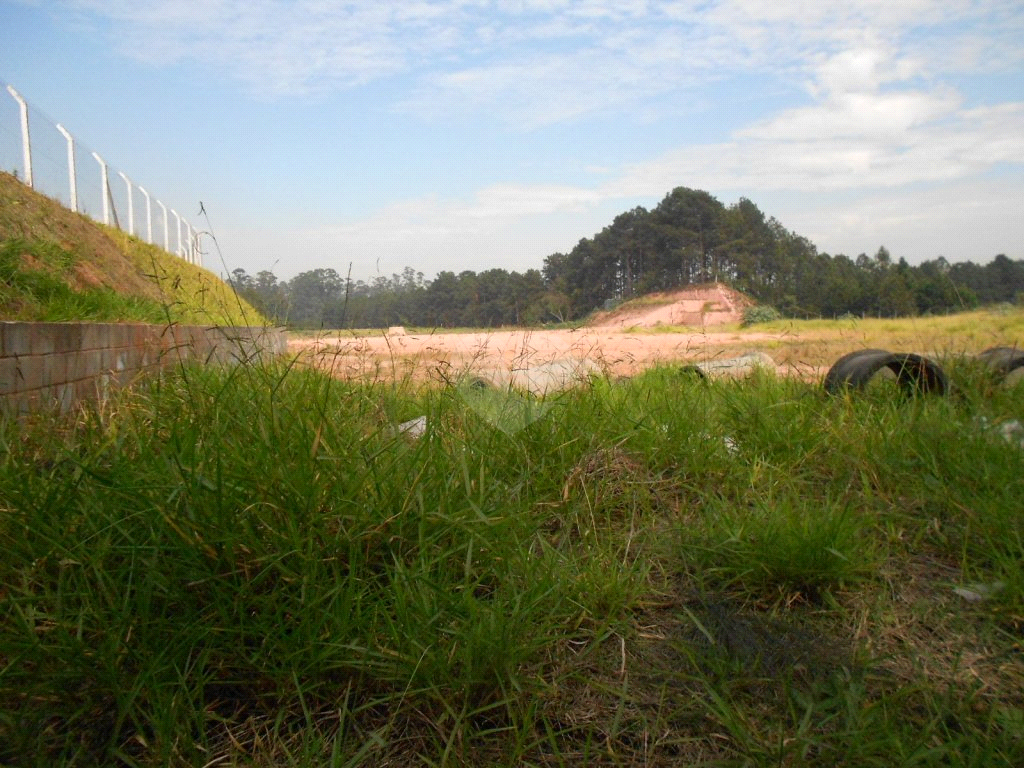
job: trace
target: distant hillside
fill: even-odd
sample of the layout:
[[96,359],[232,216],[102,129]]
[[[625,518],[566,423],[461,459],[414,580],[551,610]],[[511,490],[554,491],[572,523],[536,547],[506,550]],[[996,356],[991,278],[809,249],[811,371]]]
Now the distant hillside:
[[59,203],[34,191],[9,174],[0,172],[0,319],[61,321],[84,320],[102,322],[173,322],[204,325],[263,325],[267,321],[212,272],[189,263],[143,241],[68,210]]

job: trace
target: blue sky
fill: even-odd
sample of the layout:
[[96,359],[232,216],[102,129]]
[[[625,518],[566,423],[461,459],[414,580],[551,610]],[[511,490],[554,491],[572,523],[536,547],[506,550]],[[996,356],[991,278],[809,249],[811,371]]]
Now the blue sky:
[[[283,279],[323,266],[363,280],[413,267],[431,277],[439,270],[528,269],[601,229],[619,212],[641,205],[651,209],[676,185],[707,190],[727,205],[744,196],[828,253],[874,253],[881,244],[912,263],[937,257],[986,261],[998,253],[1024,259],[1024,7],[1018,0],[964,2],[759,0],[652,2],[641,0],[408,0],[201,0],[0,0],[0,79],[15,86],[34,108],[67,127],[79,140],[203,228],[213,226],[224,260],[212,251],[205,261],[215,271],[270,269]],[[12,106],[0,110],[0,134],[17,130]]]

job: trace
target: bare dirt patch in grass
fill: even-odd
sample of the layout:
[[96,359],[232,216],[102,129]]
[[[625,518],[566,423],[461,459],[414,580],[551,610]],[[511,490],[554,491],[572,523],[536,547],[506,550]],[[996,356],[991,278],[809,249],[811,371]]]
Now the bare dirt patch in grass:
[[734,356],[758,347],[760,343],[782,341],[784,334],[723,332],[713,333],[632,333],[603,328],[586,328],[575,330],[506,330],[472,333],[408,333],[402,336],[350,333],[329,334],[313,339],[291,338],[290,351],[309,356],[321,366],[342,377],[349,378],[411,374],[419,379],[443,378],[450,374],[493,369],[523,369],[567,358],[593,360],[608,376],[632,375],[656,365],[711,360]]
[[587,359],[611,377],[630,376],[657,365],[683,364],[721,360],[756,351],[768,354],[775,361],[777,373],[812,380],[820,378],[839,357],[856,349],[877,348],[934,355],[940,358],[976,353],[990,347],[1019,345],[1024,338],[1024,310],[978,311],[954,316],[892,320],[864,319],[785,321],[744,329],[726,325],[711,329],[649,325],[606,326],[607,318],[598,318],[595,325],[573,329],[527,329],[457,332],[407,330],[404,334],[390,334],[379,331],[332,331],[313,338],[292,336],[289,349],[342,378],[388,378],[409,376],[417,380],[446,380],[472,371],[525,369],[563,359]]

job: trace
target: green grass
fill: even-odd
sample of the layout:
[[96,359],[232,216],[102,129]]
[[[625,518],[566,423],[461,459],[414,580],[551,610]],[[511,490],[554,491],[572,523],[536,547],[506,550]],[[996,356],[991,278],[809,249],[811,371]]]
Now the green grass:
[[[129,321],[156,323],[167,321],[167,313],[161,303],[151,299],[120,294],[109,288],[100,286],[75,290],[64,277],[74,264],[74,255],[54,243],[38,241],[32,243],[16,240],[0,242],[0,305],[4,310],[5,319],[58,322],[63,321],[89,321],[96,322]],[[27,254],[38,267],[26,267],[23,262],[23,254]]]
[[[1024,763],[1023,522],[1024,451],[991,427],[1024,416],[1024,400],[965,363],[951,371],[959,386],[954,398],[908,398],[879,387],[858,397],[826,398],[815,385],[758,374],[747,380],[706,383],[658,368],[623,384],[601,379],[549,400],[547,413],[519,431],[501,429],[457,387],[421,388],[410,382],[344,383],[298,367],[183,368],[64,419],[44,414],[0,429],[0,765],[535,765],[1015,765]],[[961,584],[1003,584],[988,601],[969,603],[952,590]],[[416,439],[396,426],[425,413],[428,430]]]

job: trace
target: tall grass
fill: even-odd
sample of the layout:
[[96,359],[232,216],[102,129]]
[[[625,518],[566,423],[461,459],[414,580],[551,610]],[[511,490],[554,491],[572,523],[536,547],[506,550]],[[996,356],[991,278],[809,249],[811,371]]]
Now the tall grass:
[[229,326],[246,326],[267,325],[268,321],[214,272],[189,262],[141,239],[110,227],[102,227],[103,231],[138,272],[156,285],[162,304],[173,321],[189,324]]
[[[829,400],[813,385],[759,375],[746,381],[701,383],[664,367],[623,384],[601,379],[546,401],[542,417],[503,429],[457,387],[423,388],[408,382],[347,383],[286,364],[225,369],[184,367],[65,419],[46,415],[0,427],[0,763],[16,765],[481,765],[1016,764],[1024,758],[1020,663],[1023,451],[989,426],[1024,414],[1019,396],[964,368],[957,398],[908,398],[880,392]],[[999,584],[988,600],[970,604],[952,591],[963,583]],[[397,425],[422,414],[428,428],[416,438]]]

